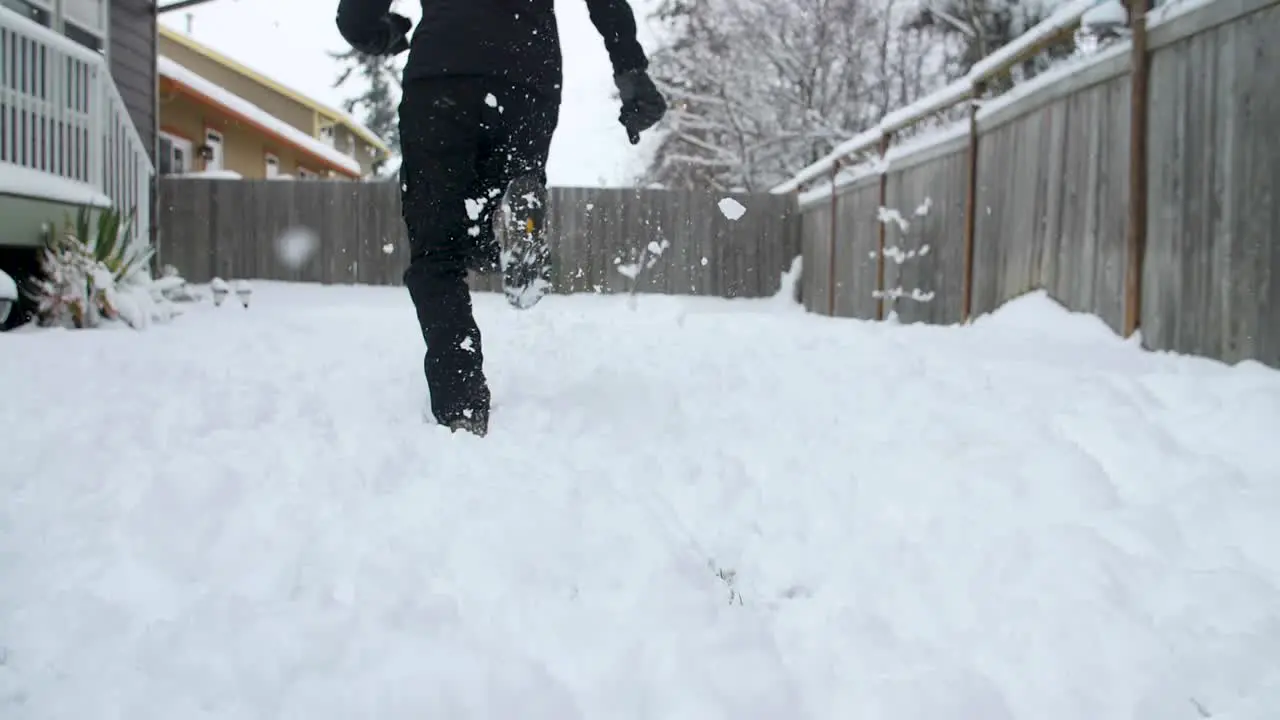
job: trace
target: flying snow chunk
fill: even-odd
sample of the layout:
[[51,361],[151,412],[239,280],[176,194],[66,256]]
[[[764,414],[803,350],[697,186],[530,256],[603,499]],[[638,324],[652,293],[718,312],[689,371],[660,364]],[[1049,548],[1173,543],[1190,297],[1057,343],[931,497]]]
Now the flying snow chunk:
[[309,228],[302,226],[295,226],[287,229],[277,238],[274,245],[277,256],[282,263],[291,268],[299,268],[313,256],[319,247],[319,239],[317,234]]
[[733,221],[740,219],[745,213],[746,208],[743,205],[732,198],[724,198],[718,204],[719,209],[725,217]]
[[621,264],[616,267],[617,271],[628,278],[633,280],[637,278],[641,269],[640,263],[631,263],[623,265]]
[[488,93],[485,98],[485,103],[490,107],[497,107],[497,99],[492,93]]
[[390,255],[394,253],[395,249],[395,245],[392,243],[387,243],[382,246],[382,250],[385,254]]

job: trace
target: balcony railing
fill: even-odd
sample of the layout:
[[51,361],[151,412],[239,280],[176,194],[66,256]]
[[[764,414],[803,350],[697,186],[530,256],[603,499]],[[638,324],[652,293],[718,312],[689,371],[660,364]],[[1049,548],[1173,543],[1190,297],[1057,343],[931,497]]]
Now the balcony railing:
[[0,174],[8,163],[88,185],[109,198],[120,211],[133,214],[135,236],[150,239],[150,187],[155,167],[116,87],[104,57],[0,5]]

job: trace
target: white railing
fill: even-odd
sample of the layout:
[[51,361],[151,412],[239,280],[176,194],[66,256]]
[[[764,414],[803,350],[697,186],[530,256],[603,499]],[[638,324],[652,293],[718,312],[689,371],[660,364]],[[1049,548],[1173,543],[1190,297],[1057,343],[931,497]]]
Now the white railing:
[[132,214],[135,236],[149,241],[153,164],[113,80],[104,57],[0,5],[0,163],[9,163],[89,185],[108,197],[119,211]]

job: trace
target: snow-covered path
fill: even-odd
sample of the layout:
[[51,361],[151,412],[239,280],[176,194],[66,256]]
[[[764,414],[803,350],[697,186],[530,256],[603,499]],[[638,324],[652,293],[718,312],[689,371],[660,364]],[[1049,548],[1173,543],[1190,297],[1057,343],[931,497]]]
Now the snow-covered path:
[[251,308],[199,306],[172,324],[145,331],[21,332],[0,336],[0,717],[10,720],[481,718],[988,720],[1213,720],[1276,717],[1280,691],[1280,372],[1146,353],[1113,337],[1094,319],[1060,313],[1039,297],[1024,299],[966,329],[863,323],[809,316],[778,303],[677,298],[555,297],[520,315],[494,295],[477,298],[496,407],[489,437],[458,435],[424,424],[419,335],[403,290],[259,284]]

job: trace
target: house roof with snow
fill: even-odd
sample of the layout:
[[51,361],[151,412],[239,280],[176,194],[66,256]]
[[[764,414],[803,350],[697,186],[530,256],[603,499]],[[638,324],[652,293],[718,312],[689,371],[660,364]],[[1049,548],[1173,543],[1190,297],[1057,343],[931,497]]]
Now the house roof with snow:
[[200,43],[188,36],[160,23],[157,30],[160,36],[234,72],[287,97],[313,111],[330,122],[344,126],[371,146],[385,155],[390,155],[390,149],[374,132],[347,113],[323,103],[295,89],[289,87],[208,46]]
[[360,177],[362,172],[359,162],[321,140],[311,136],[278,118],[254,104],[199,75],[169,58],[162,55],[157,57],[157,69],[163,86],[191,96],[195,100],[214,106],[276,140],[287,145],[316,160],[323,168],[331,169],[351,177]]

